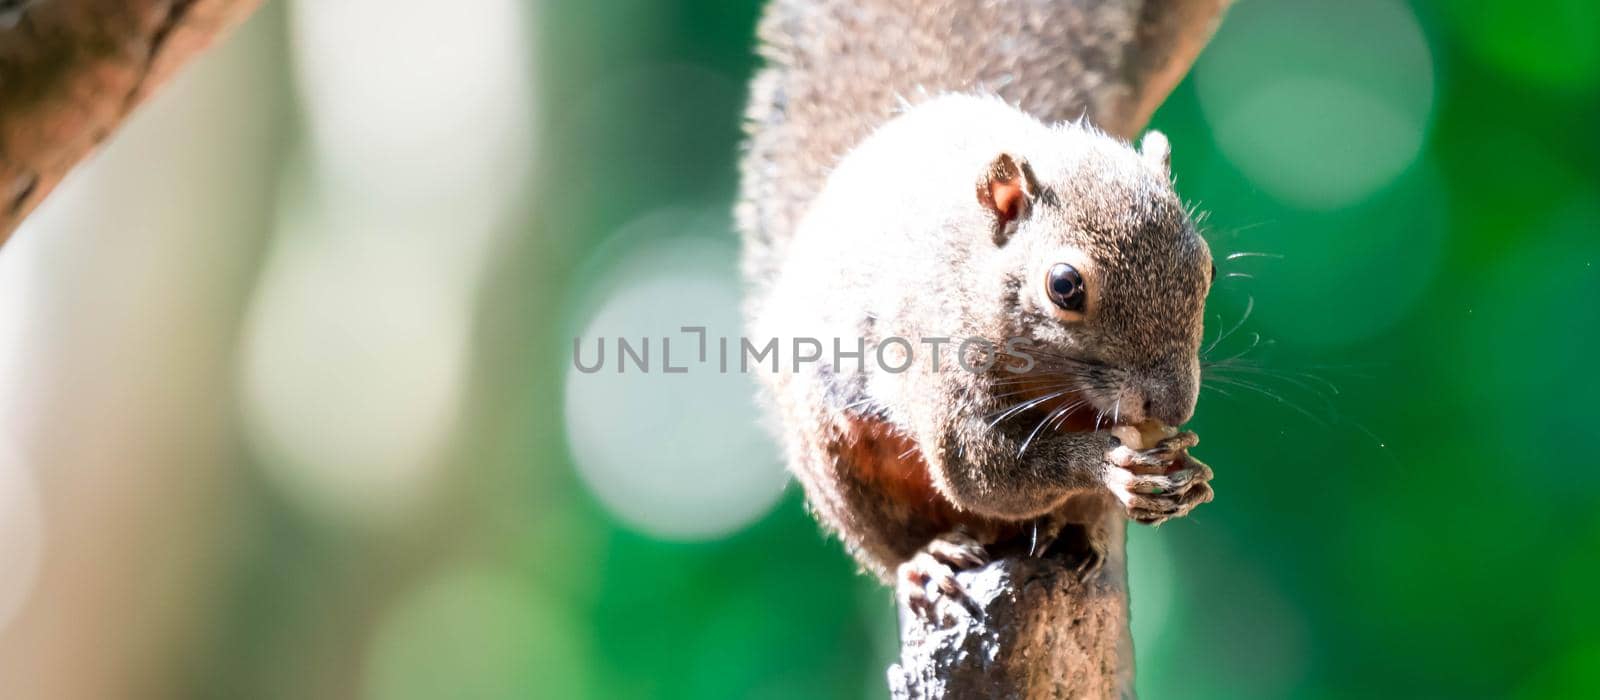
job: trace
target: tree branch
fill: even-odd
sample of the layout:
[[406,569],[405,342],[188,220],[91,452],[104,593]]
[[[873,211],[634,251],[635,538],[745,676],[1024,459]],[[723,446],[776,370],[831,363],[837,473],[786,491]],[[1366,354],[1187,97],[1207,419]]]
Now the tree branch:
[[957,573],[957,579],[983,614],[976,617],[955,601],[943,597],[934,603],[938,621],[929,623],[901,604],[901,659],[888,670],[891,695],[895,700],[983,698],[1029,700],[1047,698],[1131,698],[1133,683],[1132,643],[1129,636],[1125,554],[1123,546],[1125,520],[1120,512],[1105,508],[1103,525],[1112,545],[1097,569],[1084,571],[1084,550],[1073,553],[1067,549],[1087,546],[1081,531],[1067,531],[1061,544],[1042,557],[1019,554],[1003,557],[982,568]]
[[1213,34],[1231,0],[1150,0],[1142,5],[1136,34],[1135,53],[1128,61],[1126,78],[1132,88],[1127,99],[1103,120],[1102,128],[1130,139],[1143,129],[1160,105],[1180,82]]
[[250,14],[261,0],[38,0],[0,21],[0,244],[77,163],[94,150],[131,112],[181,67]]

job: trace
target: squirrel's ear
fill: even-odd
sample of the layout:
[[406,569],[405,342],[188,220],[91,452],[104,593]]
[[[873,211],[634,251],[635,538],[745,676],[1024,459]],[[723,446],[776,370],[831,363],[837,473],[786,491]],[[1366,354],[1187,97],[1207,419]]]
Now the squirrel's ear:
[[976,189],[978,201],[994,216],[993,238],[997,245],[1004,245],[1015,230],[1020,220],[1027,216],[1039,189],[1028,161],[1002,152],[988,167],[978,182]]
[[1157,168],[1164,174],[1170,175],[1170,145],[1168,140],[1160,131],[1152,130],[1147,132],[1140,142],[1139,149],[1140,156],[1151,166]]

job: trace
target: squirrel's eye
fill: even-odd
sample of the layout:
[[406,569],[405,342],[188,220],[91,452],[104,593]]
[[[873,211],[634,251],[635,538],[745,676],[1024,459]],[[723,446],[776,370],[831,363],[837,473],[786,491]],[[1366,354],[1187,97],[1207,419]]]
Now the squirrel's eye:
[[1080,313],[1085,310],[1086,292],[1083,278],[1076,268],[1064,263],[1057,263],[1049,270],[1047,282],[1049,296],[1052,302],[1063,310]]

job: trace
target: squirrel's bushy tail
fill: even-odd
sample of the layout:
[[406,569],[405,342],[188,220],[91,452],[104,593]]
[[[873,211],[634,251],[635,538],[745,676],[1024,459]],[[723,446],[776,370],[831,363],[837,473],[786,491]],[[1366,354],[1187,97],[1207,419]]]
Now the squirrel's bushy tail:
[[777,271],[795,227],[832,167],[846,152],[904,105],[946,92],[989,92],[1048,122],[1086,118],[1111,134],[1131,139],[1191,63],[1229,0],[771,0],[758,29],[759,52],[766,64],[754,80],[746,118],[748,142],[741,166],[741,198],[736,217],[744,239],[743,268],[753,303],[759,303]]

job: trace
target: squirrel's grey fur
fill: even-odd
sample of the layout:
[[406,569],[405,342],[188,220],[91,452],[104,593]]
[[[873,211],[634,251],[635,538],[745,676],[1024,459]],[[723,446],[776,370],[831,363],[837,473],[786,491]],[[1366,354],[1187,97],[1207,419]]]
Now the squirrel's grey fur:
[[[1180,515],[1210,497],[1207,469],[1133,478],[1112,462],[1119,443],[1105,427],[1150,420],[1176,426],[1189,419],[1196,401],[1203,305],[1213,272],[1208,249],[1171,186],[1165,138],[1152,134],[1142,153],[1089,124],[1128,103],[1127,62],[1138,28],[1137,3],[1047,0],[773,0],[759,30],[766,67],[754,81],[738,220],[744,236],[749,334],[759,339],[809,337],[853,351],[863,338],[866,360],[817,363],[762,376],[777,410],[789,464],[805,488],[811,508],[867,568],[882,576],[931,546],[945,562],[974,561],[971,549],[1016,534],[1024,522],[1074,522],[1073,509],[1119,507],[1146,523]],[[957,369],[955,344],[944,347],[943,371],[934,371],[923,338],[1029,340],[1034,367],[1025,374]],[[1016,411],[1022,379],[1040,393],[1068,386],[1097,418],[1074,432],[1045,421],[1071,414]],[[1063,318],[1044,291],[1045,272],[1058,261],[1074,264],[1089,280],[1089,306],[1082,318]],[[978,194],[1002,169],[1023,180],[1024,212],[1009,224]],[[884,372],[872,353],[878,342],[897,336],[915,345],[908,372]],[[1193,444],[1186,435],[1130,459],[1151,464]]]

